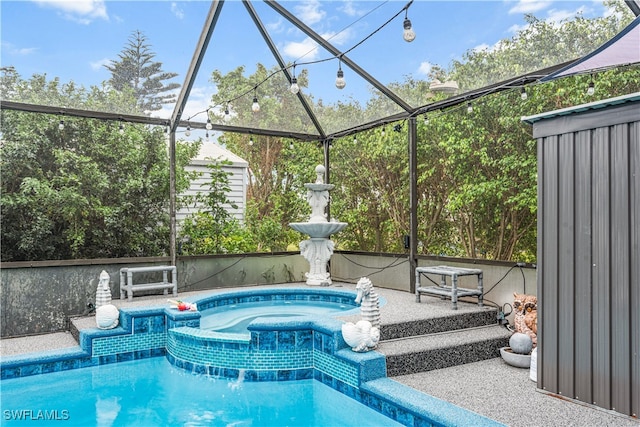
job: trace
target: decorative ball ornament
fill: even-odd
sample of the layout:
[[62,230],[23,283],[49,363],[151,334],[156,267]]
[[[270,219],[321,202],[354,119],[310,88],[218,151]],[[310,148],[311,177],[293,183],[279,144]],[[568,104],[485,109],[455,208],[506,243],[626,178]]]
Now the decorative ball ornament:
[[524,333],[520,333],[516,332],[510,337],[509,344],[513,352],[519,354],[529,354],[533,347],[533,343],[531,337]]

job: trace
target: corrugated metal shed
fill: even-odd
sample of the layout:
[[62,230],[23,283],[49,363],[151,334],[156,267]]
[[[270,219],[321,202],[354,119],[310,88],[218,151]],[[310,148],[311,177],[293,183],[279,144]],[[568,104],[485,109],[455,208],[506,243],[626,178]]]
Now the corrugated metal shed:
[[[223,166],[223,170],[229,173],[229,182],[231,191],[227,196],[230,202],[237,205],[237,210],[230,206],[227,207],[227,211],[235,218],[242,222],[244,221],[247,188],[248,172],[248,162],[226,149],[216,144],[210,143],[204,143],[201,148],[199,153],[184,170],[200,172],[199,177],[191,182],[191,186],[182,196],[189,195],[193,195],[204,192],[209,192],[210,172],[207,165],[217,159],[228,161],[232,163]],[[200,206],[192,206],[179,209],[176,213],[176,220],[179,225],[189,214],[197,212]]]
[[634,417],[640,415],[640,93],[523,118],[533,125],[533,133],[538,143],[538,290],[539,314],[538,387],[549,392]]

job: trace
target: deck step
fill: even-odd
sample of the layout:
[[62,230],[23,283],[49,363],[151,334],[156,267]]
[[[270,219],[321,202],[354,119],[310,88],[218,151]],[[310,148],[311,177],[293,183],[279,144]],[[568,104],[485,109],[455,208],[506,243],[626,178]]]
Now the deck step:
[[499,348],[508,345],[511,333],[505,328],[494,323],[493,325],[468,328],[445,332],[380,341],[377,350],[386,356],[387,370],[387,375],[391,377],[429,371],[493,358],[500,357]]
[[469,328],[473,328],[483,326],[495,325],[497,321],[498,309],[487,307],[473,311],[463,312],[457,312],[452,310],[448,310],[447,314],[441,315],[437,317],[426,317],[415,320],[389,324],[384,323],[381,327],[381,341],[415,336],[419,336]]

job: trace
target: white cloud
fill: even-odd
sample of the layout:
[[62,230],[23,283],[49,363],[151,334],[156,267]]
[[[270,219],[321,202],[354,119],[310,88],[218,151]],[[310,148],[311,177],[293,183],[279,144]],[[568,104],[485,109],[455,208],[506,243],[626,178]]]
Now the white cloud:
[[544,9],[550,6],[552,2],[545,0],[519,0],[516,5],[511,8],[508,13],[510,14],[525,13],[533,13]]
[[507,31],[512,34],[516,34],[526,29],[529,25],[521,25],[515,24],[511,26]]
[[432,64],[426,61],[421,63],[418,69],[418,74],[422,74],[423,75],[428,76],[431,71],[432,67]]
[[304,57],[305,60],[312,60],[318,57],[319,53],[318,45],[314,41],[309,38],[305,38],[302,42],[289,42],[284,46],[283,53],[290,58],[297,60]]
[[472,48],[472,50],[478,52],[487,51],[491,51],[492,49],[488,44],[484,43]]
[[[217,93],[217,88],[214,86],[194,86],[191,90],[181,118],[182,120],[186,120],[191,117],[194,121],[201,122],[206,122],[206,113],[202,113],[209,108],[212,94]],[[173,106],[170,106],[171,110],[170,114],[167,116],[171,116]],[[177,90],[178,94],[179,90]]]
[[111,59],[106,58],[90,62],[90,67],[95,71],[99,71],[103,69],[104,69],[104,65],[107,65],[111,63]]
[[37,51],[39,49],[34,47],[30,48],[19,48],[12,44],[8,42],[2,41],[1,46],[3,51],[9,55],[20,56],[26,56],[31,54]]
[[[321,48],[319,48],[317,43],[310,38],[306,37],[302,42],[287,42],[282,50],[285,56],[294,60],[304,59],[305,61],[314,60],[322,55],[327,56],[332,56]],[[336,34],[334,33],[329,33],[319,34],[322,38],[328,41],[335,46],[341,46],[346,44],[352,37],[352,32],[349,28]]]
[[314,24],[324,19],[326,15],[325,11],[321,10],[321,3],[317,0],[309,0],[300,5],[295,7],[296,12],[296,16],[302,21],[308,25]]
[[585,8],[586,7],[582,6],[577,9],[572,11],[566,10],[552,9],[548,11],[546,21],[557,23],[561,21],[575,17],[577,14],[585,12]]
[[184,17],[185,16],[184,11],[182,8],[180,8],[176,2],[172,2],[171,5],[171,11],[177,18],[182,20]]
[[105,4],[103,0],[33,0],[38,4],[44,7],[48,7],[58,10],[61,15],[65,18],[86,25],[90,23],[95,19],[100,18],[105,20],[109,20]]
[[277,21],[264,24],[269,33],[278,33],[282,32],[283,28],[283,18],[280,17]]
[[343,5],[337,9],[339,10],[348,16],[354,17],[363,15],[364,12],[356,8],[356,2],[352,1],[345,1]]

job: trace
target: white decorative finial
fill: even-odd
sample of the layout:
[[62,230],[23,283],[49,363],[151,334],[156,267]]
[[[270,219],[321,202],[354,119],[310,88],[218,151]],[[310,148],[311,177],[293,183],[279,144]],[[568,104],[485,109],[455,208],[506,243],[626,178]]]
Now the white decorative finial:
[[324,166],[323,165],[319,165],[315,167],[316,177],[317,175],[315,183],[319,184],[323,184],[324,182],[324,175],[326,170]]

